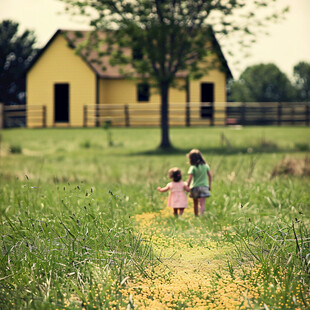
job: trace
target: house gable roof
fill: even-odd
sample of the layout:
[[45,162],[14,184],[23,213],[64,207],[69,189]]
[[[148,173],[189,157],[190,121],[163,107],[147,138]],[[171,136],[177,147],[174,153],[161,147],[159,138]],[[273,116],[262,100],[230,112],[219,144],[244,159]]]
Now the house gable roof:
[[[107,55],[103,56],[98,56],[98,52],[94,50],[87,51],[82,49],[81,53],[79,54],[95,74],[101,78],[112,79],[117,79],[125,77],[119,71],[119,66],[112,66],[110,63]],[[58,35],[63,35],[67,41],[69,47],[75,50],[79,44],[83,42],[91,32],[89,31],[70,30],[58,29],[44,47],[40,50],[27,70],[28,73],[34,65],[38,60],[44,53],[53,42]],[[226,73],[228,78],[232,78],[233,77],[226,60],[223,54],[216,38],[212,31],[212,41],[215,51],[219,58],[223,71]],[[176,76],[181,77],[186,77],[188,74],[185,72],[181,72]]]
[[[90,31],[79,31],[58,29],[43,48],[39,51],[28,68],[27,69],[28,73],[31,69],[37,62],[45,52],[52,44],[59,35],[61,35],[65,38],[68,43],[68,47],[74,51],[79,43],[83,42],[87,36]],[[102,78],[119,78],[124,77],[119,74],[118,68],[109,65],[108,59],[100,59],[107,66],[105,71],[102,66],[98,64],[98,54],[94,51],[88,55],[83,52],[80,55],[81,57],[94,73]]]
[[214,46],[215,51],[218,56],[220,60],[220,62],[222,66],[222,68],[227,75],[228,80],[229,79],[233,79],[233,76],[231,71],[229,67],[225,57],[217,40],[213,31],[211,31],[212,42]]

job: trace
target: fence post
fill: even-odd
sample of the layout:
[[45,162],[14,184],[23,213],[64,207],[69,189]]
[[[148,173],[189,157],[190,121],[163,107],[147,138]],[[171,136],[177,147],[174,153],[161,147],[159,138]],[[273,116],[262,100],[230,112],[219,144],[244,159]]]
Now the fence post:
[[84,105],[83,110],[83,127],[87,127],[87,116],[88,118],[87,113],[87,105]]
[[2,103],[0,103],[0,129],[4,128],[4,104]]
[[281,126],[282,124],[282,103],[280,102],[278,102],[278,119],[277,123],[278,121],[278,126]]
[[186,104],[186,126],[189,127],[190,127],[190,105],[188,101]]
[[244,103],[246,102],[242,103],[241,110],[241,125],[245,125],[246,119],[246,103]]
[[212,126],[214,126],[215,113],[215,109],[214,102],[210,102],[211,120],[210,118],[211,127]]
[[310,122],[310,117],[309,113],[310,111],[309,107],[310,103],[308,102],[309,103],[305,103],[306,111],[306,125],[309,126]]
[[186,99],[185,116],[185,125],[188,127],[190,127],[191,123],[190,118],[190,85],[189,76],[187,76],[186,79]]
[[100,126],[100,122],[99,115],[100,117],[99,112],[99,106],[100,105],[96,104],[96,108],[95,117],[96,121],[95,119],[96,127],[99,127]]
[[125,125],[126,127],[130,127],[130,122],[129,109],[128,104],[125,104],[124,107],[125,121]]
[[42,125],[44,129],[46,126],[46,107],[44,104],[42,107]]
[[292,120],[292,125],[296,124],[295,123],[295,110],[294,103],[292,103],[291,112],[291,118],[292,116],[291,122]]

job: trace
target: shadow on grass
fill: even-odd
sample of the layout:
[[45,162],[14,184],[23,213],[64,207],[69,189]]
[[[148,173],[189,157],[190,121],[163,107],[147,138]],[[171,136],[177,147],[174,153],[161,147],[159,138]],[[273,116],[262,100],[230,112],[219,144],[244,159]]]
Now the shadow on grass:
[[[218,155],[226,155],[247,154],[251,154],[274,153],[286,153],[299,152],[295,149],[288,149],[276,147],[271,147],[273,148],[267,147],[225,147],[219,146],[217,147],[200,147],[199,150],[203,153]],[[183,155],[188,153],[192,149],[186,148],[178,148],[172,147],[168,149],[157,148],[152,150],[148,150],[139,152],[134,152],[130,154],[131,156],[142,155],[154,155],[158,156],[162,155],[166,156],[173,155]]]

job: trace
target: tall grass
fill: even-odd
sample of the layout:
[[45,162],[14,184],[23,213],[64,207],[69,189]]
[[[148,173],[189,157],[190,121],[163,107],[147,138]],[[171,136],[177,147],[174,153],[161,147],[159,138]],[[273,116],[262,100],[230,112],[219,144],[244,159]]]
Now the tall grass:
[[251,222],[246,232],[236,230],[236,234],[230,240],[235,245],[240,266],[244,265],[247,261],[254,265],[251,270],[244,270],[244,276],[256,287],[258,287],[259,295],[257,303],[273,309],[305,309],[309,308],[309,255],[310,251],[309,242],[309,232],[306,224],[302,221],[295,221],[285,224],[276,220],[272,223],[258,225]]
[[[118,196],[110,191],[103,199],[98,197],[95,190],[84,185],[72,185],[38,188],[34,187],[30,179],[24,183],[8,184],[1,188],[1,205],[5,204],[7,208],[2,218],[1,233],[1,244],[2,248],[0,294],[1,309],[24,308],[52,309],[59,307],[81,308],[82,303],[86,305],[90,302],[93,306],[110,308],[112,302],[125,306],[129,301],[118,292],[136,272],[143,273],[145,266],[152,262],[152,254],[151,245],[142,241],[140,236],[134,229],[129,215],[132,208],[131,204],[123,197]],[[14,215],[10,213],[10,208],[14,209]]]
[[[284,188],[278,188],[277,192],[270,186],[271,191],[264,193],[265,202],[261,199],[258,205],[261,192],[259,187],[255,188],[258,193],[257,198],[252,197],[245,205],[239,204],[241,218],[235,220],[230,229],[225,230],[225,238],[235,246],[237,257],[237,266],[241,267],[247,263],[253,264],[253,269],[245,271],[245,276],[252,281],[253,285],[259,288],[259,294],[258,303],[274,309],[305,309],[310,306],[309,285],[309,276],[310,272],[309,265],[310,248],[309,219],[309,207],[308,196],[305,192],[308,185],[296,187],[292,185],[291,192]],[[254,211],[253,206],[260,209]]]
[[[8,130],[2,132],[0,167],[0,214],[1,222],[0,301],[1,309],[23,308],[44,309],[55,309],[132,307],[132,298],[123,293],[128,280],[147,270],[146,266],[157,263],[151,246],[137,230],[135,216],[144,212],[158,212],[165,207],[164,196],[157,193],[156,188],[168,183],[167,170],[174,166],[181,167],[185,180],[188,167],[186,154],[192,147],[201,149],[212,170],[214,177],[212,196],[208,199],[206,216],[196,221],[191,210],[186,210],[189,220],[179,221],[172,217],[164,220],[158,215],[156,229],[162,229],[163,235],[172,236],[184,235],[192,246],[199,245],[208,246],[208,240],[213,240],[220,246],[229,243],[236,251],[225,264],[233,278],[236,270],[244,270],[244,277],[248,279],[259,289],[261,297],[253,307],[276,309],[305,309],[309,307],[309,215],[309,174],[280,173],[279,165],[290,157],[295,163],[306,159],[309,142],[309,128],[272,128],[254,127],[237,130],[226,128],[208,128],[174,129],[170,132],[175,149],[168,153],[157,150],[160,134],[158,129],[109,129],[113,135],[113,145],[108,144],[108,138],[103,129],[80,129]],[[22,153],[10,153],[9,147],[15,143],[21,147]],[[198,230],[205,238],[191,238]],[[222,133],[230,143],[223,144]]]

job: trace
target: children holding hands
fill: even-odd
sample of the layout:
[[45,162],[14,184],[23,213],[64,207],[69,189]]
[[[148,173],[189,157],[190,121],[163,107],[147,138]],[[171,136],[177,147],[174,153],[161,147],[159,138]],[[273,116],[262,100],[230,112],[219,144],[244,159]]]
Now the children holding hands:
[[186,192],[190,192],[190,197],[193,198],[195,216],[198,216],[198,202],[200,206],[200,215],[203,216],[205,211],[206,198],[210,196],[212,177],[209,165],[207,164],[200,151],[196,149],[192,149],[187,155],[189,161],[190,167],[188,171],[188,178],[187,183],[183,182],[181,172],[179,168],[171,168],[168,172],[169,178],[173,180],[163,188],[159,187],[156,189],[161,192],[165,192],[170,191],[168,199],[168,207],[173,208],[174,214],[175,216],[182,215],[184,211],[188,206]]

